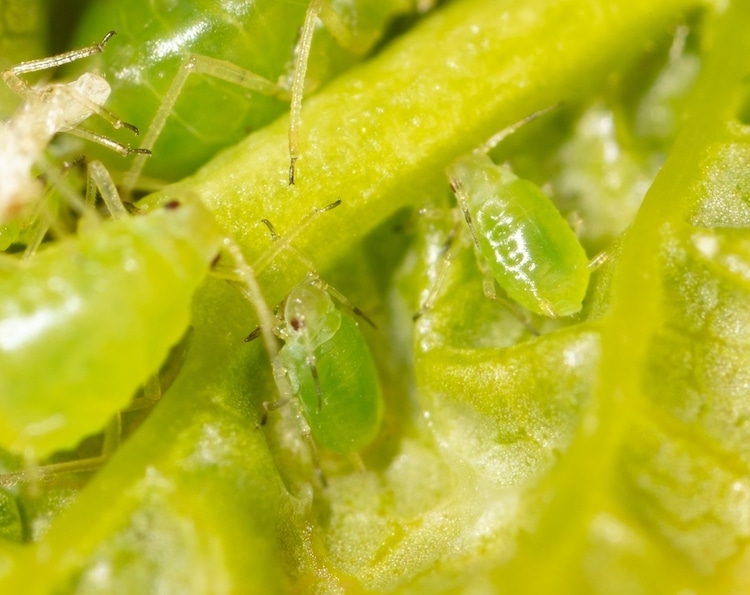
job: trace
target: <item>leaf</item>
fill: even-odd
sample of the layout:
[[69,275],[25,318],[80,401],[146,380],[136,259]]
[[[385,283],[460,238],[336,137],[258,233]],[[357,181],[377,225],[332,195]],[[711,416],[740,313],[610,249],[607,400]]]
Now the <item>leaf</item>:
[[[178,380],[155,412],[57,519],[39,544],[8,554],[3,586],[7,592],[145,590],[288,591],[353,590],[546,592],[616,588],[661,592],[676,585],[700,588],[742,534],[731,474],[715,473],[697,446],[654,425],[642,387],[651,340],[670,309],[653,254],[680,273],[705,259],[681,232],[671,236],[678,249],[664,253],[661,203],[672,205],[691,188],[688,179],[657,183],[626,244],[592,292],[600,305],[589,310],[590,322],[545,323],[537,340],[510,314],[487,326],[481,317],[468,328],[459,325],[482,299],[477,276],[467,273],[472,254],[466,252],[451,283],[462,289],[436,308],[433,328],[417,328],[417,346],[409,345],[410,318],[433,263],[405,262],[399,281],[408,305],[394,297],[391,277],[400,249],[379,245],[380,261],[372,245],[398,242],[386,224],[404,208],[418,207],[445,191],[444,166],[495,131],[533,110],[563,100],[573,105],[603,87],[602,74],[624,66],[645,43],[694,2],[583,3],[577,0],[512,4],[500,19],[497,1],[469,0],[447,5],[365,64],[336,80],[306,103],[297,187],[286,185],[286,120],[282,119],[221,155],[185,183],[198,192],[253,262],[271,245],[260,219],[270,218],[283,237],[313,208],[342,198],[342,206],[316,220],[293,244],[336,284],[343,279],[355,296],[369,298],[386,324],[370,339],[382,369],[389,411],[381,437],[363,456],[364,470],[323,453],[329,488],[311,490],[315,471],[288,408],[263,430],[255,428],[261,402],[273,395],[263,354],[241,340],[255,324],[250,307],[234,289],[214,279],[201,290],[194,304],[195,342]],[[267,300],[274,304],[300,279],[305,266],[279,257],[259,273]],[[700,514],[722,518],[704,533],[678,532],[655,503],[681,511],[708,500]],[[730,285],[743,275],[730,267],[745,244],[706,232],[722,257],[701,265]],[[707,139],[696,133],[679,142],[665,172],[681,171]],[[724,539],[707,566],[699,548],[717,532]],[[622,494],[630,477],[644,494],[642,507]],[[714,89],[735,89],[739,77],[708,79]],[[710,488],[690,501],[691,474]],[[709,347],[723,346],[715,331],[702,331]],[[716,126],[699,118],[690,130],[718,131]],[[642,513],[662,523],[655,528],[635,518]],[[679,460],[683,471],[674,478],[667,475]],[[619,406],[632,393],[638,407]],[[412,401],[415,370],[420,402]],[[512,337],[491,335],[497,328],[510,330]],[[729,114],[706,109],[722,122]],[[595,322],[612,298],[614,308]],[[653,496],[650,486],[670,486]]]

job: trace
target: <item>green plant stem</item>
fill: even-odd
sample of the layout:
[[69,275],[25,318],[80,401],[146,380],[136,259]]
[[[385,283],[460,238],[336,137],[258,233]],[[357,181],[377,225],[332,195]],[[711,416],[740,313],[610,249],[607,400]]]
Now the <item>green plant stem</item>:
[[[320,93],[306,101],[302,117],[301,151],[296,186],[287,186],[287,121],[286,117],[225,152],[187,181],[252,258],[268,246],[267,234],[259,223],[262,218],[270,219],[283,234],[312,209],[342,198],[343,204],[299,238],[297,246],[324,270],[354,243],[403,206],[421,206],[446,190],[445,166],[499,130],[534,110],[560,102],[574,102],[592,90],[606,86],[608,77],[681,12],[696,4],[693,0],[672,0],[655,4],[644,0],[608,2],[569,0],[537,0],[531,3],[463,0],[445,6],[376,57],[332,82]],[[274,279],[266,282],[276,300],[294,281],[277,272]]]
[[[344,205],[321,218],[297,240],[296,245],[324,271],[386,218],[403,207],[422,204],[445,189],[444,166],[498,130],[534,110],[561,101],[573,101],[606,84],[607,75],[683,11],[697,4],[692,0],[619,0],[615,2],[464,0],[446,6],[372,60],[331,84],[305,103],[297,186],[287,186],[286,118],[222,154],[184,184],[201,196],[223,226],[239,241],[252,263],[270,244],[260,220],[268,217],[284,235],[314,206],[323,206],[341,196]],[[218,561],[226,566],[227,591],[247,592],[250,576],[269,593],[284,587],[279,565],[299,571],[310,551],[306,525],[293,515],[262,436],[252,423],[267,386],[263,359],[248,354],[242,343],[242,329],[252,329],[247,307],[230,287],[213,281],[196,296],[195,343],[179,379],[156,412],[83,491],[76,503],[58,519],[46,539],[15,562],[0,591],[47,592],[76,580],[76,574],[110,547],[117,553],[117,534],[151,506],[158,517],[169,511],[192,526],[191,533],[210,535]],[[273,303],[300,278],[276,264],[262,278],[267,298]],[[165,478],[167,491],[149,500],[146,489],[155,476]],[[153,549],[163,536],[144,536],[135,545]],[[333,581],[308,567],[309,581]],[[169,573],[169,563],[153,572]]]

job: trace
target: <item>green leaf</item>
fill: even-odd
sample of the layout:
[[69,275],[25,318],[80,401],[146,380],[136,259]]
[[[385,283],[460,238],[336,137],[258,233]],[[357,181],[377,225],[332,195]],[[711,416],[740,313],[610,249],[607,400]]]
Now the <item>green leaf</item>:
[[[564,100],[566,112],[541,132],[553,140],[539,152],[553,153],[563,141],[561,167],[578,175],[612,171],[640,183],[649,176],[651,153],[635,142],[613,166],[585,162],[599,148],[576,147],[571,121],[614,89],[615,82],[672,23],[699,4],[687,0],[614,2],[460,0],[442,7],[406,34],[305,102],[297,185],[287,185],[286,117],[221,154],[182,185],[198,193],[253,263],[273,245],[260,219],[270,219],[282,237],[294,233],[306,214],[341,197],[342,205],[302,228],[293,244],[335,285],[376,319],[380,330],[367,334],[383,380],[387,411],[382,433],[357,462],[321,452],[328,487],[316,485],[314,463],[290,407],[273,413],[268,427],[257,427],[263,401],[276,398],[262,346],[241,341],[256,324],[252,308],[234,288],[214,278],[194,298],[194,344],[175,384],[151,416],[56,519],[38,543],[0,553],[4,591],[311,592],[315,591],[490,592],[740,592],[746,587],[747,485],[744,421],[748,263],[746,131],[733,120],[743,104],[748,8],[735,2],[717,25],[703,30],[708,62],[688,107],[686,124],[626,238],[609,243],[620,230],[609,223],[587,239],[588,247],[606,244],[610,261],[596,274],[583,314],[569,320],[524,319],[483,298],[481,278],[464,236],[434,307],[414,325],[411,319],[444,262],[437,256],[453,222],[420,222],[415,247],[392,227],[404,211],[443,201],[446,166],[495,132],[534,110]],[[281,253],[258,272],[267,302],[274,304],[305,276],[306,264]],[[565,197],[566,183],[552,175],[551,187]],[[531,155],[537,150],[531,135],[518,140]],[[611,190],[614,203],[633,188]]]

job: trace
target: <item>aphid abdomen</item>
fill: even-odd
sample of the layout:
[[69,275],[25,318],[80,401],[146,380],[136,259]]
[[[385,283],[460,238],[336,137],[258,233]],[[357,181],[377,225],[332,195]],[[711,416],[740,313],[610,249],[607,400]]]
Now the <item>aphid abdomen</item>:
[[[314,352],[323,405],[319,408],[315,381],[300,345],[285,345],[280,354],[290,376],[294,378],[298,396],[315,441],[320,447],[342,454],[358,452],[368,445],[375,437],[379,429],[383,412],[383,406],[379,378],[369,349],[355,321],[346,315],[341,315],[341,326],[332,337],[315,348]],[[295,356],[286,350],[290,347],[297,348]]]
[[[40,458],[58,449],[72,447],[83,437],[102,428],[110,417],[129,402],[139,385],[155,371],[188,326],[191,296],[203,279],[219,246],[219,236],[211,234],[194,209],[200,206],[186,204],[177,209],[162,209],[146,216],[106,222],[75,241],[63,241],[36,256],[14,274],[0,278],[0,445],[16,450],[29,449]],[[183,228],[190,220],[196,237],[190,238]]]
[[535,184],[517,177],[508,168],[494,165],[485,155],[472,155],[456,163],[451,169],[451,176],[458,180],[466,197],[481,255],[498,283],[514,301],[533,312],[548,316],[564,316],[579,312],[586,293],[589,278],[588,259],[575,234],[551,201]]

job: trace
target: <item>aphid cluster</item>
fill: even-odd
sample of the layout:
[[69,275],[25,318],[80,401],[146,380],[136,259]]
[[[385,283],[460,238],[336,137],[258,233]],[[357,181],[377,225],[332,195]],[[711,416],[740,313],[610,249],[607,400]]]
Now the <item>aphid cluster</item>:
[[[238,246],[219,227],[197,198],[178,186],[161,208],[144,215],[128,215],[107,169],[93,161],[89,175],[109,206],[113,221],[101,222],[87,233],[58,243],[0,277],[0,352],[0,432],[4,446],[33,452],[36,458],[76,444],[80,438],[104,426],[156,369],[188,327],[191,297],[222,252],[233,262],[228,278],[251,300],[261,324],[251,337],[263,335],[281,397],[263,404],[267,413],[296,399],[304,419],[303,429],[318,446],[338,454],[354,455],[373,442],[383,418],[383,400],[374,359],[356,321],[335,305],[334,300],[363,316],[309,267],[311,274],[288,293],[273,316],[254,275],[283,249],[296,253],[289,238],[279,238],[268,223],[276,244],[254,267],[246,263]],[[489,160],[485,147],[449,165],[448,178],[472,236],[480,263],[513,301],[532,312],[549,317],[572,315],[580,310],[589,280],[588,260],[574,233],[539,188]],[[0,218],[6,219],[40,196],[40,183],[32,175],[34,164],[40,163],[44,149],[57,132],[68,131],[126,154],[140,153],[123,184],[127,194],[136,186],[141,169],[191,72],[200,72],[262,92],[281,95],[287,90],[232,64],[204,56],[191,56],[183,64],[139,149],[132,149],[77,127],[92,114],[135,131],[103,107],[110,90],[103,78],[90,73],[71,83],[30,88],[18,76],[98,54],[114,33],[110,32],[97,44],[49,58],[23,63],[4,72],[4,80],[26,100],[23,108],[0,132],[5,174],[0,182]],[[294,184],[306,67],[316,18],[327,11],[322,0],[310,1],[297,50],[291,94],[289,137],[289,184]],[[418,316],[430,311],[440,286],[430,287]],[[47,372],[28,383],[28,370],[39,366]],[[318,214],[334,208],[335,202],[299,224],[297,234]],[[273,334],[285,342],[279,351]],[[118,354],[132,354],[125,363]],[[37,401],[34,411],[26,404]]]

